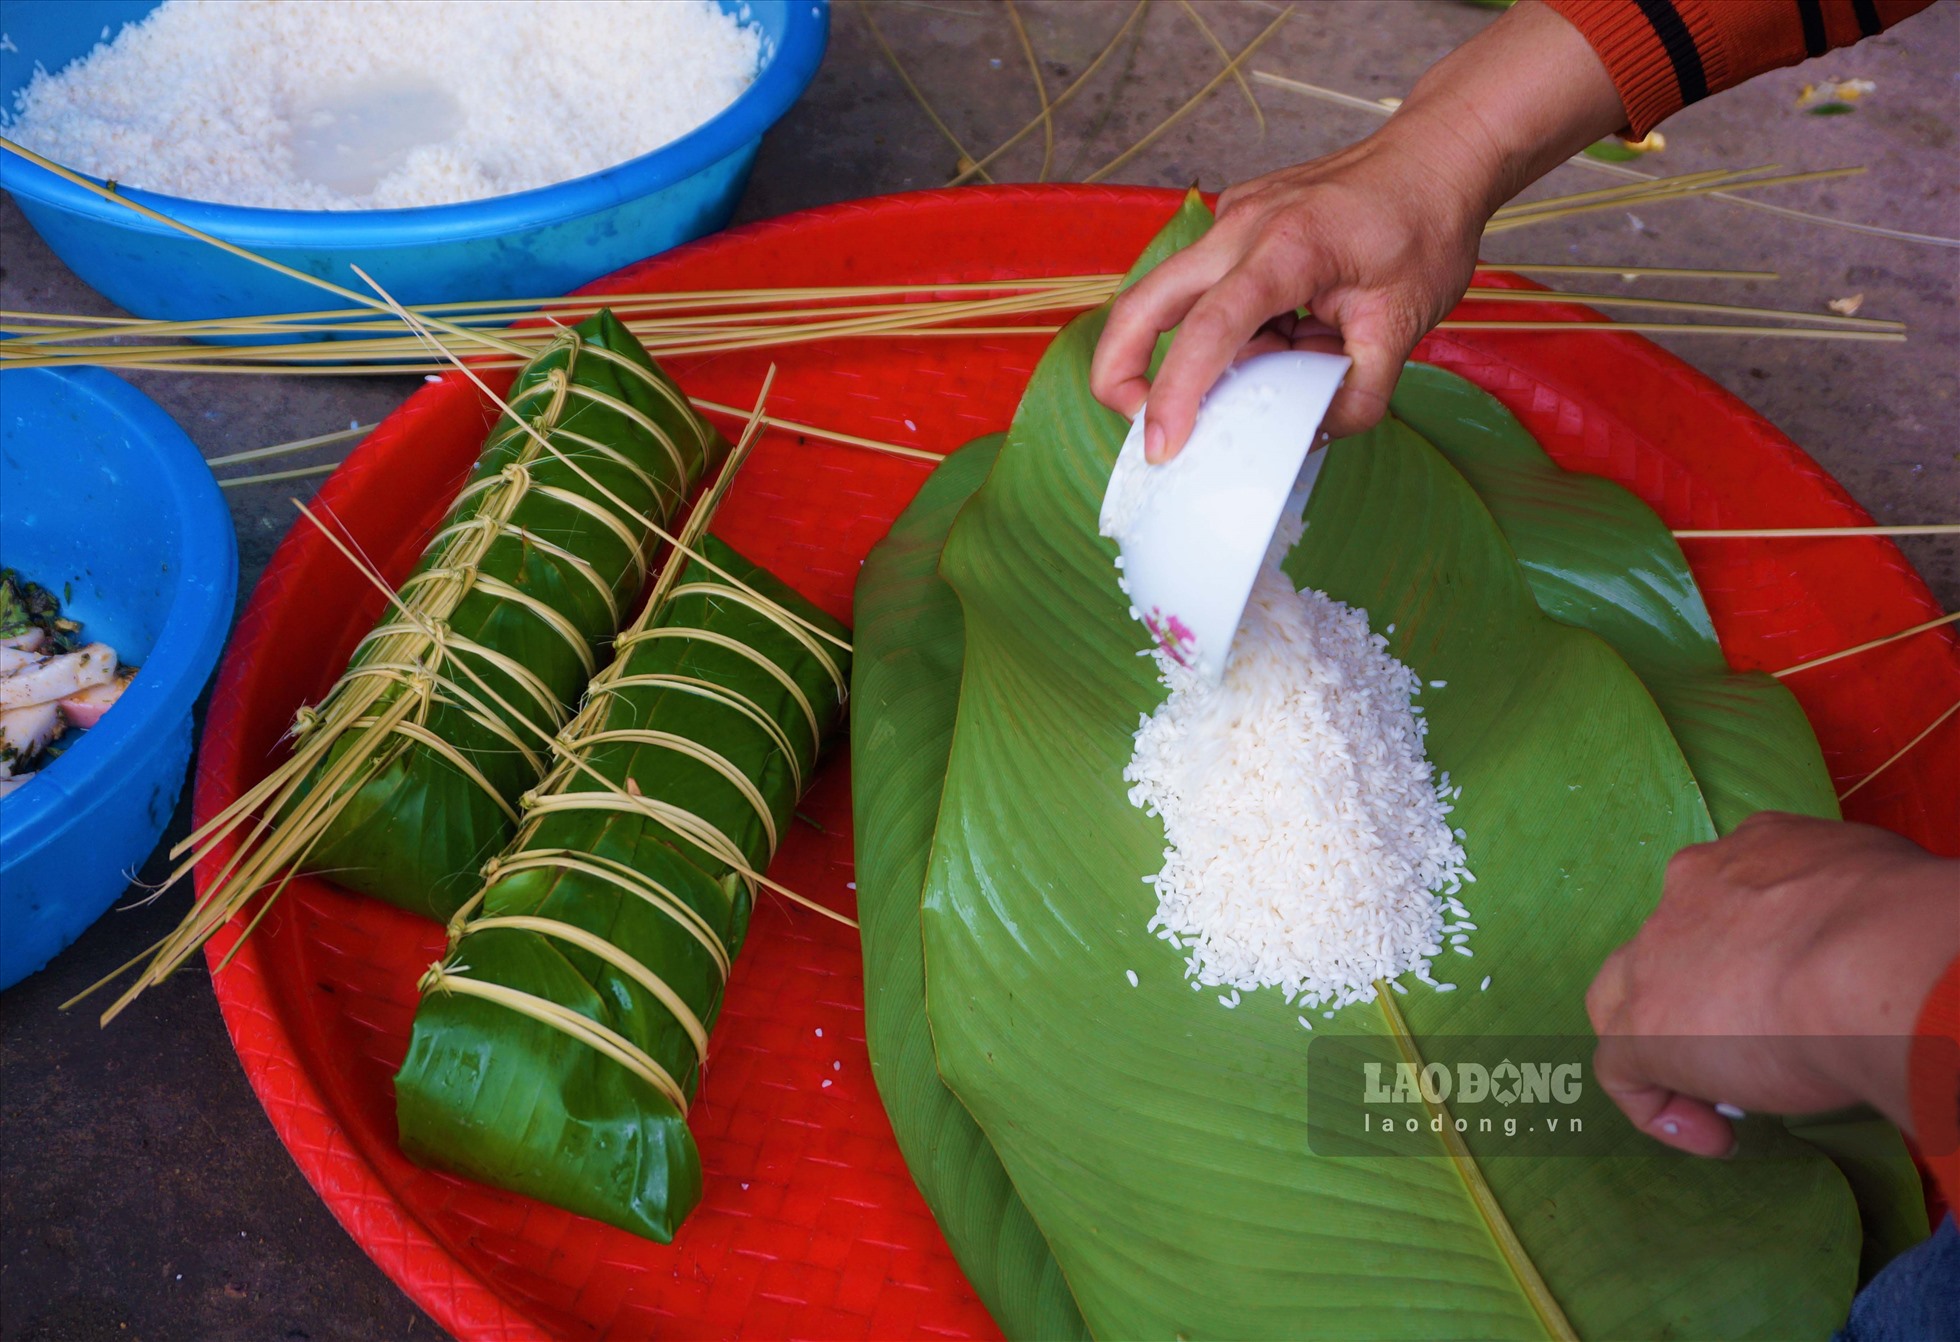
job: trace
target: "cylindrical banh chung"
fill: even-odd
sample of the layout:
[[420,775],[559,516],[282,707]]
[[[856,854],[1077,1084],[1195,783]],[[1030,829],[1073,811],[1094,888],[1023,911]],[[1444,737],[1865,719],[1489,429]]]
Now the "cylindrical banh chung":
[[569,754],[530,796],[517,840],[487,866],[483,885],[450,922],[451,950],[425,977],[406,1059],[395,1081],[401,1146],[412,1158],[666,1242],[701,1197],[701,1162],[686,1121],[732,962],[744,939],[757,884],[814,773],[820,748],[839,724],[850,668],[844,627],[717,540],[704,537],[678,579],[619,640],[619,658],[594,681],[585,707],[565,735]]

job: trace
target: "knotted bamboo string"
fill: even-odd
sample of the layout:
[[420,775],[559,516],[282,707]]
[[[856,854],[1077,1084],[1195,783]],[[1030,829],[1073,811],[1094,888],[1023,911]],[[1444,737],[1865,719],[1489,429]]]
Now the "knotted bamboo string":
[[[767,374],[750,419],[714,486],[695,509],[681,535],[670,540],[673,553],[662,570],[642,612],[642,620],[651,619],[650,613],[659,609],[680,570],[682,555],[709,563],[692,548],[734,479],[730,466],[739,467],[754,444],[764,420],[763,407],[776,372],[773,364]],[[739,852],[727,854],[726,864],[752,886],[763,886],[828,918],[856,929],[856,921],[805,897],[748,868]],[[594,779],[618,800],[642,804],[625,808],[653,813],[647,799],[634,797],[607,779],[573,750],[566,747],[562,736],[553,736],[551,744],[562,765],[575,768]],[[386,306],[433,346],[437,343],[422,324],[423,319],[407,311],[356,265],[355,272],[380,294]],[[470,365],[445,348],[442,352],[481,392],[499,404],[503,403]],[[610,496],[610,492],[568,457],[558,457],[599,492]],[[590,692],[573,725],[575,729],[587,712],[596,712]],[[526,794],[526,809],[540,799],[536,794]],[[649,522],[664,540],[668,534]],[[538,441],[549,451],[551,445],[540,436]],[[618,656],[607,672],[620,664]],[[568,735],[576,737],[576,731],[568,728]]]
[[[534,487],[528,468],[548,450],[564,461],[547,437],[574,397],[571,381],[584,340],[568,331],[559,337],[566,361],[537,385],[549,393],[534,422],[513,411],[511,426],[486,442],[484,453],[511,447],[513,433],[529,433],[509,465],[460,494],[458,504],[481,493],[487,498],[475,516],[443,531],[432,566],[396,591],[381,584],[399,618],[383,622],[357,645],[350,668],[318,707],[301,713],[294,728],[301,748],[257,786],[172,851],[174,859],[191,850],[164,886],[172,885],[263,808],[192,914],[154,949],[151,965],[103,1015],[105,1024],[137,995],[173,971],[275,875],[281,891],[354,795],[397,758],[391,739],[431,751],[479,788],[516,823],[520,816],[466,755],[427,727],[428,714],[439,698],[468,707],[470,717],[535,763],[539,760],[509,723],[516,719],[548,739],[565,721],[567,710],[531,670],[507,655],[454,633],[448,619],[485,578],[479,569],[493,543],[514,531],[511,514]],[[545,725],[504,701],[464,659],[495,668],[523,690],[545,714]],[[623,532],[636,573],[644,573],[643,543],[628,526]],[[342,759],[316,780],[313,771],[343,741],[352,742]],[[706,452],[706,427],[693,415],[699,452]],[[577,638],[560,620],[543,621],[559,636]],[[516,607],[541,620],[537,604],[526,599]],[[477,683],[474,693],[450,673],[457,669]],[[624,525],[610,510],[600,509],[612,528]],[[487,693],[504,716],[492,711],[477,692]],[[659,380],[642,367],[638,374],[652,383]]]
[[[725,983],[731,960],[719,937],[686,903],[642,874],[594,855],[554,849],[547,855],[525,849],[543,817],[593,809],[646,815],[726,862],[749,883],[752,899],[757,884],[734,840],[692,812],[621,788],[591,765],[590,748],[617,741],[677,750],[712,767],[739,790],[761,820],[772,856],[779,839],[771,810],[751,779],[719,753],[670,732],[607,727],[612,698],[629,682],[657,683],[662,677],[625,675],[631,638],[646,631],[681,596],[691,592],[740,602],[771,619],[825,666],[842,689],[842,671],[820,644],[748,586],[677,580],[753,444],[760,421],[760,401],[757,412],[715,484],[681,530],[638,618],[617,642],[615,659],[595,678],[576,717],[553,743],[561,761],[524,800],[526,820],[509,851],[485,867],[485,883],[450,923],[450,955],[430,967],[420,983],[424,992],[462,993],[522,1014],[621,1063],[667,1098],[684,1118],[689,1109],[684,1089],[655,1059],[612,1030],[547,999],[470,977],[461,941],[474,932],[499,929],[527,931],[575,945],[620,971],[662,1004],[690,1037],[699,1063],[706,1063],[708,1034],[699,1016],[660,974],[621,948],[569,923],[532,915],[471,916],[501,879],[524,870],[573,868],[646,903],[685,930],[711,952]],[[803,766],[778,728],[767,733],[786,756],[799,785]],[[602,790],[573,790],[573,782],[598,777]],[[819,742],[813,738],[810,754],[813,762]],[[767,719],[750,704],[751,716]]]
[[621,1064],[671,1101],[684,1118],[688,1108],[684,1093],[666,1069],[640,1048],[610,1028],[547,999],[484,980],[467,977],[467,966],[448,966],[439,961],[432,964],[417,983],[420,993],[470,996],[497,1005],[551,1027]]

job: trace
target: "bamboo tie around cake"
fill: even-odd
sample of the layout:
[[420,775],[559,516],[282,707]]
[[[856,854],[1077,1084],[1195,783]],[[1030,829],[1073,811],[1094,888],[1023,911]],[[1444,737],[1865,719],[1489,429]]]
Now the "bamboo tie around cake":
[[[474,887],[480,864],[504,847],[522,819],[517,801],[550,768],[556,739],[646,576],[653,547],[705,471],[725,456],[727,445],[610,311],[602,311],[559,337],[527,365],[468,479],[413,573],[389,597],[389,607],[324,700],[296,715],[293,755],[178,848],[192,854],[176,874],[230,845],[206,885],[204,900],[162,944],[135,984],[105,1014],[105,1020],[148,986],[167,976],[262,888],[276,896],[299,871],[327,872],[338,883],[438,919],[448,918]],[[349,542],[328,532],[334,543],[355,558]]]
[[396,1091],[402,1148],[416,1159],[541,1199],[665,1243],[701,1196],[701,1163],[686,1121],[724,989],[760,884],[842,708],[850,674],[846,629],[711,536],[688,539],[690,558],[670,565],[612,663],[593,681],[559,764],[524,802],[525,823],[513,845],[484,868],[484,885],[450,921],[450,952],[429,970]]

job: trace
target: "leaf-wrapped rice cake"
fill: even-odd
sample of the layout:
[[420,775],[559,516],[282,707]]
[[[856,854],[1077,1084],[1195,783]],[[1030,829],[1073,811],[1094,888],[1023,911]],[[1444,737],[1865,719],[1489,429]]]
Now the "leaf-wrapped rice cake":
[[[274,899],[296,872],[312,871],[415,912],[446,920],[475,887],[482,863],[505,846],[521,820],[517,800],[548,769],[555,740],[645,580],[654,544],[707,469],[728,456],[728,448],[621,322],[603,310],[557,338],[523,368],[472,472],[419,561],[325,698],[297,714],[292,755],[172,853],[191,852],[171,879],[208,863],[201,901],[160,945],[138,978],[103,1015],[105,1024],[145,989],[171,974],[262,889]],[[307,514],[353,563],[366,561],[324,521]]]
[[492,431],[474,471],[418,565],[325,702],[301,715],[299,741],[331,724],[340,729],[286,811],[304,837],[305,865],[345,885],[431,917],[447,918],[473,889],[482,863],[506,844],[519,821],[517,801],[551,763],[547,740],[563,727],[598,664],[597,649],[621,627],[644,581],[655,536],[648,521],[664,526],[726,446],[618,319],[603,310],[549,346],[525,367],[508,400],[511,410]]
[[452,951],[429,972],[396,1089],[401,1146],[414,1158],[667,1242],[701,1195],[700,1160],[685,1121],[730,969],[746,930],[756,886],[839,719],[850,669],[843,627],[720,542],[705,537],[669,592],[655,594],[650,615],[620,638],[618,659],[595,681],[567,739],[568,756],[529,797],[519,839],[486,869],[487,883],[451,922]]

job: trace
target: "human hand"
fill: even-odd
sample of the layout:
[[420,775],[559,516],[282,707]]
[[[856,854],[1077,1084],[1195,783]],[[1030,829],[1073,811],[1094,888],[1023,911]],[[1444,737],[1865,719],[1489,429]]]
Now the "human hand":
[[1587,994],[1587,1009],[1600,1040],[1594,1064],[1596,1079],[1636,1126],[1667,1145],[1705,1156],[1727,1155],[1736,1139],[1715,1102],[1780,1113],[1805,1113],[1867,1102],[1909,1130],[1907,1070],[1910,1039],[1922,1002],[1960,948],[1960,863],[1939,859],[1907,840],[1878,828],[1768,812],[1752,816],[1724,839],[1683,849],[1668,865],[1663,900],[1635,937],[1608,957]]
[[[1382,418],[1404,361],[1420,338],[1452,308],[1470,282],[1483,225],[1501,204],[1570,154],[1625,123],[1624,109],[1603,64],[1576,29],[1536,0],[1522,0],[1488,28],[1431,68],[1388,122],[1367,140],[1329,156],[1243,183],[1221,197],[1218,221],[1201,240],[1164,262],[1116,301],[1092,363],[1091,390],[1106,406],[1132,419],[1148,398],[1144,453],[1152,463],[1170,459],[1187,440],[1203,395],[1235,358],[1281,348],[1344,350],[1355,362],[1322,427],[1334,437],[1359,432]],[[1154,385],[1147,372],[1157,338],[1179,328]]]
[[[1355,361],[1322,426],[1335,437],[1361,431],[1382,418],[1404,362],[1419,339],[1457,303],[1471,279],[1483,220],[1475,188],[1443,185],[1475,172],[1443,173],[1407,135],[1384,133],[1335,154],[1240,184],[1221,197],[1217,222],[1200,240],[1167,260],[1118,298],[1096,351],[1091,374],[1092,393],[1120,413],[1133,417],[1149,395],[1145,456],[1155,463],[1177,454],[1190,434],[1200,400],[1229,364],[1251,354],[1286,348],[1345,352]],[[1180,328],[1154,384],[1144,377],[1159,334]]]

